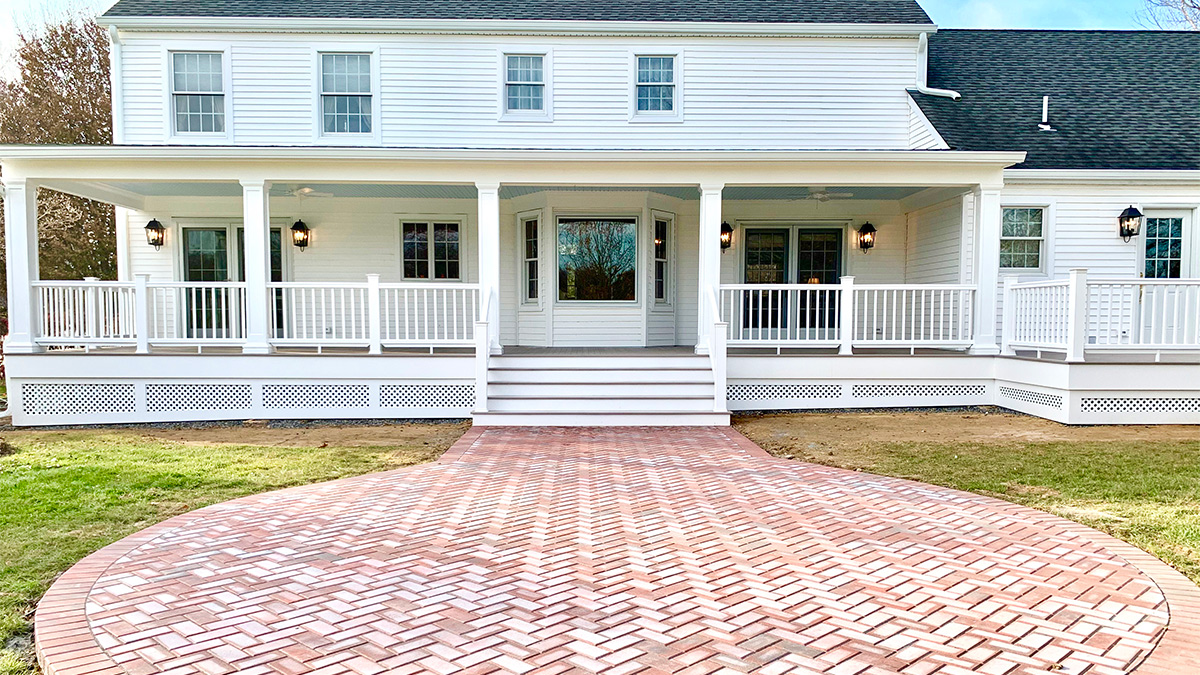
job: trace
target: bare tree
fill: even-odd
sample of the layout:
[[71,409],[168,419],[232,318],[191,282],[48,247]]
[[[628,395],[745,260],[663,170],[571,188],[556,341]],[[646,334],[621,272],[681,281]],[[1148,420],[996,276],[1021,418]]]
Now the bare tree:
[[[16,75],[0,81],[0,144],[108,144],[112,142],[109,46],[106,31],[90,19],[68,18],[20,34],[16,56]],[[66,194],[39,189],[39,260],[41,277],[76,279],[86,276],[115,279],[115,220],[113,207]]]
[[1143,14],[1146,23],[1150,26],[1165,29],[1175,29],[1200,30],[1200,0],[1146,0],[1147,7]]

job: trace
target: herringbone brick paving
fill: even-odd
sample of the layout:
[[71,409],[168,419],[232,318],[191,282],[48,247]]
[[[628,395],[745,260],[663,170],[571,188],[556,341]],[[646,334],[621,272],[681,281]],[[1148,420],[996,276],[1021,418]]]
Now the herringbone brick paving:
[[38,609],[40,656],[52,675],[185,675],[545,674],[776,673],[851,675],[1051,672],[1108,675],[1130,672],[1156,646],[1169,619],[1164,594],[1147,575],[1092,540],[1022,507],[932,486],[771,458],[729,429],[488,429],[471,434],[435,464],[244,498],[188,514],[126,540],[65,576]]

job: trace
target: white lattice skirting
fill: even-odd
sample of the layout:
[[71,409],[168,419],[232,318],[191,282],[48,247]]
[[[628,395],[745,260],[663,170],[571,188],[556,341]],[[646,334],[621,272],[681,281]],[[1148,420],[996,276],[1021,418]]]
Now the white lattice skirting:
[[59,382],[17,381],[12,395],[18,424],[40,425],[249,419],[458,418],[469,418],[474,401],[475,386],[473,381],[392,384],[372,382],[270,383],[248,382],[196,383],[174,382]]

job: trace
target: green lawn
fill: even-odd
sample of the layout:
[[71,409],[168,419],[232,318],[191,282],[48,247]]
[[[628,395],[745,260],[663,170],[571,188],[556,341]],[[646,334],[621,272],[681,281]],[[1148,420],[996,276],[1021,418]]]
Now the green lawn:
[[[447,448],[465,427],[458,425],[407,425],[398,445],[339,446],[320,447],[317,441],[286,448],[172,441],[128,431],[23,432],[5,436],[13,453],[0,457],[0,650],[0,675],[23,675],[32,672],[28,649],[22,649],[30,633],[33,605],[57,575],[97,548],[176,514],[240,496],[430,461]],[[256,439],[271,432],[256,430]]]
[[931,442],[910,439],[829,445],[797,441],[770,429],[770,420],[748,420],[738,427],[763,447],[777,456],[921,481],[991,496],[1047,511],[1106,532],[1152,553],[1200,584],[1200,429],[1195,430],[1192,440],[1177,438],[1160,442],[1141,440],[1058,440],[1046,442],[1001,441]]

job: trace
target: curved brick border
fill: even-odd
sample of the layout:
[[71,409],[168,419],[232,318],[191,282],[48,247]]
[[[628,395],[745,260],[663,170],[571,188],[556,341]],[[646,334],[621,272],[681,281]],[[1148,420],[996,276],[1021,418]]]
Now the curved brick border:
[[[128,553],[171,530],[184,527],[205,514],[207,507],[159,523],[101,549],[74,565],[57,580],[38,604],[35,620],[35,648],[39,663],[45,675],[125,675],[127,671],[111,659],[96,641],[87,619],[87,603],[92,587],[108,568]],[[1047,513],[1020,507],[1034,520],[1075,534],[1109,550],[1142,572],[1160,588],[1167,600],[1170,623],[1158,645],[1135,670],[1137,675],[1175,675],[1200,671],[1200,589],[1180,573],[1148,553],[1101,532]],[[438,462],[456,462],[474,446],[487,428],[477,427],[469,430]],[[735,429],[720,430],[733,443],[749,454],[771,460],[775,459]],[[255,495],[232,500],[228,504],[255,499]],[[1013,504],[1000,500],[990,500],[1011,509]],[[304,490],[307,485],[279,491],[284,492]],[[402,473],[416,467],[393,470]]]

